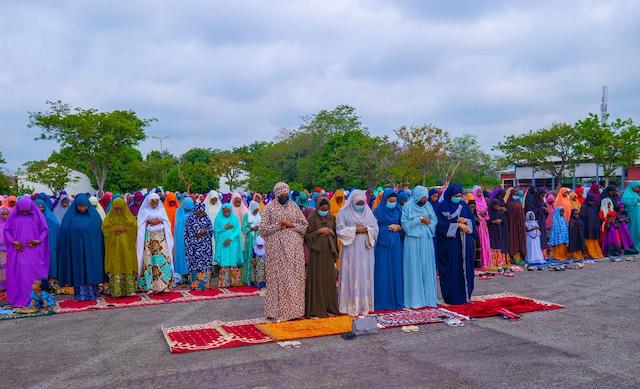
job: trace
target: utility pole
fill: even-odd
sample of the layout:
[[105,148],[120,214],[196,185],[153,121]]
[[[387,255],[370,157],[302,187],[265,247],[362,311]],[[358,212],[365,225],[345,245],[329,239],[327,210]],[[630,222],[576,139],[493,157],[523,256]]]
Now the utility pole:
[[165,136],[161,137],[152,136],[153,139],[156,139],[160,141],[160,147],[161,155],[163,152],[163,140],[169,138],[169,136]]

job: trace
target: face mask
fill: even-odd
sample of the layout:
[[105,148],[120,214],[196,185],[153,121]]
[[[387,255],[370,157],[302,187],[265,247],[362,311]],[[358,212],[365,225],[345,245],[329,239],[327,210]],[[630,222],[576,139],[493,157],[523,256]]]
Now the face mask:
[[365,209],[365,205],[359,205],[355,204],[354,206],[354,210],[359,213],[363,213]]
[[395,208],[397,203],[395,202],[387,202],[386,204],[387,208],[392,209],[394,209]]
[[451,200],[454,204],[457,204],[461,202],[462,198],[460,197],[452,197]]
[[329,211],[318,210],[317,213],[318,211],[319,216],[324,217],[326,217],[328,215]]
[[280,196],[278,197],[278,201],[281,205],[285,205],[288,201],[289,200],[288,196]]
[[423,207],[426,203],[426,201],[421,201],[423,200],[419,201],[416,203],[418,206]]

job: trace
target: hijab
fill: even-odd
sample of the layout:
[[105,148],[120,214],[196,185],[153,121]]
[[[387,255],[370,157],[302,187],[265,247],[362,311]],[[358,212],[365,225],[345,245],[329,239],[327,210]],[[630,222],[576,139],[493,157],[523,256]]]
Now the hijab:
[[594,199],[596,206],[599,204],[600,200],[600,185],[597,183],[593,183],[590,188],[588,194],[592,194],[594,197]]
[[[220,211],[222,206],[222,202],[220,196],[218,192],[214,190],[210,190],[204,200],[205,210],[212,224],[215,223],[216,216]],[[215,205],[211,204],[210,200],[214,198],[218,199]]]
[[[553,220],[550,235],[549,242],[552,247],[560,245],[569,243],[569,236],[568,225],[567,221],[564,216],[563,209],[564,208],[558,207],[554,209]],[[571,212],[571,209],[568,210]]]
[[[360,190],[355,190],[348,198],[345,205],[339,212],[338,216],[345,219],[348,222],[349,226],[355,226],[359,225],[368,226],[377,226],[377,221],[371,209],[366,203],[366,196],[364,191]],[[354,205],[361,200],[365,202],[365,208],[362,213],[358,212],[354,209]]]
[[540,232],[536,230],[532,230],[536,227],[540,228],[539,227],[537,220],[533,211],[529,211],[526,213],[525,220],[526,232],[529,237],[533,239],[537,237]]
[[[60,224],[69,207],[72,201],[71,200],[67,194],[65,191],[61,192],[53,206],[53,213],[54,215],[57,219]],[[68,203],[66,207],[62,205],[62,201],[67,198],[68,202]]]
[[[101,204],[97,198],[93,196],[92,195],[89,199],[90,204],[95,208],[97,212],[101,219],[102,220],[104,220],[106,216],[105,211]],[[106,196],[106,193],[103,198],[103,200]]]
[[[571,214],[571,210],[573,207],[571,201],[569,197],[569,190],[563,187],[559,190],[555,200],[554,207],[556,209],[559,207],[563,207],[564,211],[564,216],[567,222],[570,218]],[[564,195],[566,192],[568,196],[564,197]]]
[[99,199],[100,200],[96,199],[100,206],[102,206],[104,212],[106,210],[108,206],[112,199],[112,194],[111,192],[107,192]]
[[[137,218],[138,225],[137,238],[138,274],[140,274],[142,269],[144,245],[145,241],[146,230],[157,231],[164,228],[164,232],[170,257],[173,249],[173,235],[171,229],[171,224],[166,211],[162,204],[159,202],[155,209],[151,207],[150,202],[152,200],[160,200],[160,196],[156,193],[151,193],[146,197],[141,206]],[[152,219],[162,219],[162,224],[151,226],[147,226],[146,222]]]
[[[245,214],[249,213],[249,211],[243,200],[241,195],[238,193],[233,193],[231,198],[230,205],[231,203],[233,213],[236,217],[240,223],[241,223]],[[234,202],[236,198],[240,198],[240,205],[236,207],[234,204]]]
[[475,200],[476,206],[476,211],[478,215],[483,211],[488,212],[488,206],[482,190],[481,187],[476,187],[478,188],[473,189],[473,200]]
[[132,214],[137,217],[140,208],[145,196],[140,191],[136,191],[133,197],[133,202],[129,207]]
[[388,188],[383,191],[381,199],[381,205],[376,208],[373,213],[376,218],[380,223],[385,224],[400,224],[400,220],[402,213],[402,208],[396,201],[396,206],[391,209],[386,206],[386,204],[390,197],[397,197],[397,195],[393,189]]
[[[102,228],[104,236],[105,254],[105,272],[111,274],[133,274],[136,270],[136,263],[129,260],[136,257],[135,245],[137,237],[137,223],[136,218],[130,210],[123,198],[115,198],[111,203],[112,211],[109,212],[102,224]],[[126,231],[120,234],[116,234],[115,231],[120,226],[126,226]],[[122,215],[113,210],[123,208]]]
[[[250,226],[253,227],[259,226],[260,223],[262,218],[259,211],[259,205],[256,201],[251,201],[249,205],[249,211],[247,215]],[[254,216],[254,211],[255,211],[258,210],[258,211]]]
[[[333,195],[330,200],[329,202],[330,208],[330,213],[335,217],[345,205],[347,203],[347,199],[342,189],[338,189]],[[342,201],[339,205],[337,201],[338,198],[342,198]],[[365,201],[366,203],[366,198]]]
[[[174,192],[169,192],[166,197],[163,204],[170,222],[172,232],[175,225],[175,216],[176,212],[180,205],[180,204]],[[174,205],[170,205],[170,202],[174,202]]]

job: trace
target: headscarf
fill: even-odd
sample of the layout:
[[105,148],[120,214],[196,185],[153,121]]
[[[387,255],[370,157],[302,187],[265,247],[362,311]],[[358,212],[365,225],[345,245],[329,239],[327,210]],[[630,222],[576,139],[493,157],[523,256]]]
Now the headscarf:
[[175,220],[174,241],[174,270],[179,274],[188,274],[188,268],[186,262],[185,235],[185,227],[189,216],[193,211],[195,203],[191,197],[187,197],[176,212]]
[[[259,226],[260,223],[262,218],[259,212],[259,205],[256,201],[251,201],[249,205],[249,211],[247,215],[248,221],[251,227],[255,227]],[[258,212],[254,215],[254,210],[258,210]]]
[[[402,213],[402,208],[397,202],[395,208],[389,209],[386,205],[388,199],[395,196],[397,199],[397,195],[393,189],[387,187],[382,193],[381,202],[381,206],[379,206],[373,211],[374,215],[379,222],[387,223],[392,224],[400,224],[400,220]],[[379,236],[385,234],[379,234]]]
[[[105,272],[112,275],[123,274],[134,274],[137,270],[137,262],[132,260],[136,255],[137,223],[136,218],[132,213],[123,198],[114,198],[110,205],[112,210],[106,217],[102,224],[102,229],[104,237],[105,253]],[[116,235],[116,229],[120,226],[126,226],[126,231]],[[112,209],[123,208],[122,215]]]
[[526,214],[525,219],[526,233],[530,238],[535,239],[538,235],[539,231],[530,231],[537,227],[539,228],[539,225],[536,219],[535,214],[533,211],[528,211]]
[[[311,201],[310,199],[309,206],[311,208],[317,208],[316,201],[320,194],[319,192],[314,192],[311,196]],[[334,195],[335,197],[335,194]]]
[[[137,240],[138,270],[138,274],[140,275],[142,271],[144,246],[146,229],[157,231],[157,230],[164,229],[165,238],[167,243],[168,252],[170,256],[173,250],[173,246],[174,242],[171,228],[171,224],[165,209],[161,203],[160,203],[154,208],[149,204],[151,200],[160,200],[160,196],[156,193],[151,193],[146,197],[141,206],[137,218],[138,225]],[[163,220],[161,225],[151,226],[147,227],[147,221],[155,218]]]
[[110,211],[112,207],[113,201],[118,198],[122,198],[123,197],[122,194],[118,193],[114,195],[113,195],[112,199],[109,203],[106,210],[106,214],[108,214]]
[[534,186],[529,186],[525,195],[523,206],[526,212],[527,211],[534,211],[537,209],[536,204],[536,199],[538,195],[537,188]]
[[43,200],[42,201],[46,208],[47,208],[50,210],[54,209],[53,208],[51,200],[49,196],[42,192],[41,192],[37,194],[35,199],[33,200],[35,201],[37,199]]
[[570,191],[564,187],[559,190],[554,203],[554,208],[563,207],[565,220],[567,221],[570,219],[572,206],[571,201],[568,195],[564,198],[564,193],[568,193]]
[[583,204],[585,200],[584,193],[584,187],[579,187],[575,189],[575,193],[577,196],[577,200],[580,205],[582,205]]
[[104,212],[106,210],[108,206],[112,199],[112,193],[110,192],[106,192],[98,201],[97,197],[96,199],[101,207],[102,206]]
[[[256,256],[261,256],[261,257],[266,255],[266,247],[264,239],[259,235],[255,238],[254,245],[254,252]],[[259,246],[263,246],[260,249]]]
[[[221,202],[220,196],[218,192],[214,190],[210,190],[204,200],[205,210],[212,224],[214,223],[217,215],[221,209],[222,205],[222,200]],[[213,198],[217,198],[217,201],[215,205],[210,204],[210,200]]]
[[497,198],[500,198],[502,194],[503,196],[504,191],[503,189],[499,187],[495,187],[491,193],[489,197],[490,202],[491,201]]
[[[330,209],[330,213],[335,217],[345,205],[347,202],[347,200],[343,190],[338,188],[329,201]],[[337,198],[342,198],[342,202],[338,205]]]
[[[346,202],[345,206],[341,209],[338,215],[338,225],[340,224],[340,220],[347,221],[354,226],[360,225],[367,226],[378,226],[377,221],[371,209],[366,203],[366,195],[364,191],[360,190],[355,190],[350,195]],[[365,208],[362,213],[358,212],[354,209],[354,205],[362,200],[365,201]]]
[[571,204],[572,209],[580,209],[581,205],[580,201],[578,199],[578,195],[574,192],[570,192],[569,197]]
[[580,216],[584,222],[585,232],[585,239],[600,239],[600,224],[597,207],[595,203],[593,194],[588,194],[585,200],[580,209]]
[[[473,199],[475,200],[476,206],[476,211],[478,215],[483,211],[488,212],[488,207],[486,200],[484,197],[481,187],[476,187],[478,188],[473,189]],[[488,213],[486,218],[488,219]]]
[[[234,214],[237,218],[240,223],[241,223],[244,217],[244,215],[248,213],[249,211],[243,200],[241,195],[238,193],[233,193],[231,199],[230,203],[232,206],[232,210]],[[234,202],[236,198],[240,198],[240,205],[236,207],[234,204]],[[287,192],[288,194],[288,189]]]
[[[7,197],[4,204],[2,204],[11,210],[14,209],[17,204],[18,200],[16,196],[12,195]],[[13,205],[13,206],[9,204],[10,201],[14,201],[16,204]]]
[[274,187],[273,192],[276,198],[280,196],[280,195],[287,194],[289,193],[290,189],[289,185],[283,182],[279,182],[274,185]]
[[[239,266],[242,259],[242,243],[241,238],[240,223],[233,211],[233,206],[229,203],[225,203],[216,217],[214,225],[214,232],[216,236],[215,262],[221,264],[233,259],[237,260],[235,264],[227,264],[227,266]],[[234,251],[238,255],[234,255],[235,258],[222,258],[223,252],[221,248],[227,239],[231,239],[232,243],[226,248],[229,248],[233,245],[237,246]],[[231,210],[229,216],[225,216],[223,212],[225,208]],[[228,224],[232,225],[232,228],[228,230],[224,227]]]
[[627,187],[624,191],[621,198],[621,202],[628,208],[630,208],[630,204],[636,205],[640,199],[640,195],[633,190],[640,186],[640,181],[632,181]]
[[402,201],[405,200],[405,203],[409,201],[410,196],[408,191],[403,191],[405,190],[398,192],[397,197],[397,201],[399,206],[403,205],[402,204]]
[[[99,216],[100,216],[101,220],[104,220],[106,216],[105,211],[95,196],[91,196],[89,199],[90,204],[95,208]],[[106,198],[106,193],[105,195],[103,198]]]
[[[65,191],[61,192],[53,206],[53,213],[56,218],[58,221],[60,224],[64,216],[69,208],[72,201],[71,200]],[[68,203],[66,207],[62,206],[62,201],[67,198],[68,202]]]
[[[256,192],[253,196],[253,201],[256,201],[259,205],[259,210],[260,214],[264,213],[265,207],[265,205],[261,194]],[[308,194],[307,197],[308,199]]]
[[[180,205],[175,193],[169,192],[165,199],[163,204],[171,226],[171,231],[173,231],[175,224],[175,216],[176,212]],[[174,202],[174,205],[170,205],[170,202]]]
[[301,209],[306,208],[309,206],[308,197],[306,193],[305,192],[301,192],[296,200],[296,203]]
[[[186,222],[185,236],[186,256],[191,268],[199,272],[210,270],[213,265],[211,261],[213,254],[212,238],[213,236],[213,225],[206,213],[204,204],[199,203],[195,205]],[[205,231],[205,235],[201,237],[198,234],[201,229]],[[198,214],[201,211],[205,212],[201,218]]]
[[[564,216],[562,207],[558,207],[554,209],[553,220],[550,233],[549,244],[553,247],[563,244],[569,244],[569,236],[568,225],[567,221]],[[571,212],[571,209],[568,210]]]
[[594,200],[597,207],[598,206],[600,202],[600,185],[597,183],[592,183],[592,184],[589,190],[588,194],[592,194],[594,196]]
[[133,197],[133,202],[129,207],[132,214],[137,217],[140,208],[145,196],[140,191],[136,191]]
[[613,211],[615,210],[615,206],[610,198],[603,198],[601,202],[600,213],[599,212],[600,217],[604,218],[607,214],[608,212]]

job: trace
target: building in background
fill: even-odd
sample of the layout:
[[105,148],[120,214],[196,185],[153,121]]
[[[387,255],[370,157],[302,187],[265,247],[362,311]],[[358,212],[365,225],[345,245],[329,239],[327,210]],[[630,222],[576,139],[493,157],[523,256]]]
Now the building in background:
[[[96,191],[92,186],[89,177],[83,173],[71,169],[69,176],[71,180],[63,190],[70,194],[85,193],[95,193]],[[49,188],[41,184],[28,181],[18,174],[17,179],[20,186],[30,188],[36,193],[41,193],[52,194]]]

